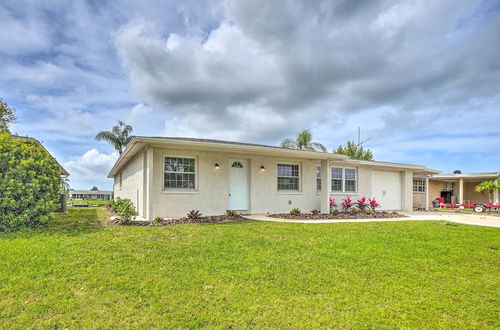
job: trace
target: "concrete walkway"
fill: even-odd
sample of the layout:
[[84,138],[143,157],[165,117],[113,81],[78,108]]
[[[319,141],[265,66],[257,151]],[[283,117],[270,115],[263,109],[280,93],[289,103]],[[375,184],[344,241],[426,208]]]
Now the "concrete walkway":
[[402,221],[427,221],[431,220],[436,221],[447,221],[464,224],[473,225],[493,227],[500,228],[500,217],[494,216],[472,214],[456,213],[432,212],[400,212],[408,217],[389,218],[359,219],[325,220],[301,220],[281,219],[269,217],[263,214],[254,214],[243,217],[251,220],[277,222],[300,223],[308,223],[312,224],[325,223],[365,222],[379,222]]

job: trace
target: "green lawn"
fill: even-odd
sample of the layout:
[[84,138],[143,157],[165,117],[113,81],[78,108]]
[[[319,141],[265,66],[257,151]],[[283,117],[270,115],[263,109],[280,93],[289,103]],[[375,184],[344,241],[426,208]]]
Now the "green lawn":
[[105,200],[67,200],[67,205],[70,206],[73,204],[82,204],[97,205],[102,206],[106,205],[109,201]]
[[70,209],[70,214],[60,216],[47,228],[17,233],[0,233],[0,328],[35,328],[183,327],[232,327],[313,328],[338,326],[356,328],[362,327],[465,328],[500,328],[500,229],[437,222],[413,222],[306,224],[251,222],[239,222],[220,224],[197,224],[162,227],[113,227],[100,225],[101,208]]

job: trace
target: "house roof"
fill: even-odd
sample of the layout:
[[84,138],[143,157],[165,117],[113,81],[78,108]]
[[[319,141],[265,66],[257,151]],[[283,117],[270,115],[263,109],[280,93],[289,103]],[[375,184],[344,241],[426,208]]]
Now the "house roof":
[[70,175],[68,171],[65,169],[64,168],[49,151],[45,148],[41,142],[36,139],[32,137],[22,136],[15,135],[11,135],[12,138],[29,141],[37,143],[39,146],[49,154],[60,169],[61,175],[64,176],[68,176]]
[[491,179],[500,178],[500,172],[484,172],[482,173],[472,173],[450,174],[436,174],[431,176],[431,179],[444,180],[470,179]]
[[407,168],[427,173],[438,173],[438,171],[430,170],[423,166],[417,165],[384,162],[355,160],[343,155],[332,153],[307,150],[300,150],[260,144],[208,139],[180,137],[133,136],[131,140],[107,176],[111,178],[118,173],[122,166],[128,162],[134,155],[144,147],[148,145],[160,147],[168,147],[184,149],[214,151],[247,153],[276,156],[301,158],[317,160],[324,160],[344,162],[352,164],[359,164],[383,167],[388,167]]

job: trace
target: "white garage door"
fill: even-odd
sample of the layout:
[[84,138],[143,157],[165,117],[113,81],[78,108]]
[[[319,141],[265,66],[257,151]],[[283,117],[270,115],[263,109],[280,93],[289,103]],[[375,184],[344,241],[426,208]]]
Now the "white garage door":
[[379,210],[401,210],[401,177],[400,172],[378,171],[372,171],[372,196],[379,202],[380,206]]

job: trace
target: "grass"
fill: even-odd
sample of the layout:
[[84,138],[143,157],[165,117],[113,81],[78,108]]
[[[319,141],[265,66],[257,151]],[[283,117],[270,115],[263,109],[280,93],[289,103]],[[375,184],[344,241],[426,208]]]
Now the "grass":
[[85,204],[102,206],[106,205],[109,201],[105,200],[67,200],[66,202],[69,207],[73,205],[74,204]]
[[54,328],[177,327],[188,328],[211,327],[231,327],[314,328],[323,327],[500,328],[500,303],[500,230],[492,228],[461,225],[444,222],[409,222],[314,224],[268,223],[251,221],[217,224],[195,224],[159,227],[123,227],[101,226],[103,215],[101,208],[72,209],[65,215],[60,215],[46,228],[16,233],[0,233],[0,328]]

